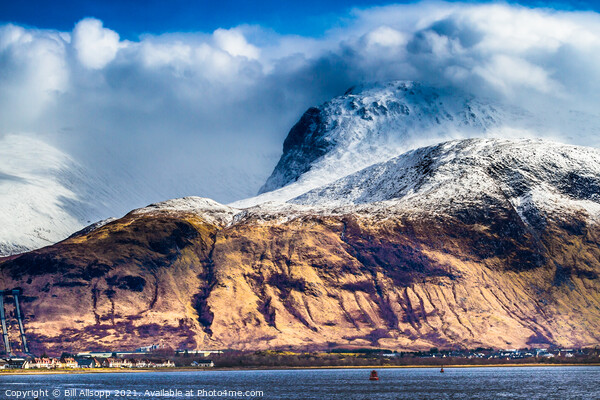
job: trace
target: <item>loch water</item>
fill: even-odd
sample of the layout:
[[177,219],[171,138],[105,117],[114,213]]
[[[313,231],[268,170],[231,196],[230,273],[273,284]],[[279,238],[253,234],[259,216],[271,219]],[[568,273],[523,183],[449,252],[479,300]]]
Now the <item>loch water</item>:
[[233,371],[214,370],[200,371],[65,374],[23,375],[0,375],[0,399],[73,399],[205,399],[336,399],[348,400],[479,399],[522,399],[531,400],[600,399],[600,367],[585,366],[581,367],[501,367],[445,368],[445,373],[440,373],[439,368],[418,368],[378,369],[379,381],[369,381],[370,369],[253,370]]

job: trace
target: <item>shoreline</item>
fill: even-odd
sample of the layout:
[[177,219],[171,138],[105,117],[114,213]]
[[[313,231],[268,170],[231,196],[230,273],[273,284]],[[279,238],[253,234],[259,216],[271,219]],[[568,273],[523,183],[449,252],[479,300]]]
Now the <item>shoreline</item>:
[[[167,368],[145,369],[111,368],[75,369],[35,369],[25,370],[21,369],[9,370],[0,370],[0,376],[17,375],[42,375],[49,374],[53,375],[70,374],[119,373],[142,373],[159,372],[163,373],[186,372],[231,371],[245,371],[310,370],[345,369],[372,369],[376,370],[389,369],[423,369],[430,368],[439,369],[442,365],[404,365],[384,366],[377,365],[373,366],[322,366],[300,367],[260,367],[234,368],[230,367],[214,368],[199,368],[181,367]],[[541,363],[519,364],[512,363],[508,364],[489,364],[479,365],[473,364],[443,365],[444,369],[492,368],[539,367],[600,367],[600,363],[578,364],[547,364]]]

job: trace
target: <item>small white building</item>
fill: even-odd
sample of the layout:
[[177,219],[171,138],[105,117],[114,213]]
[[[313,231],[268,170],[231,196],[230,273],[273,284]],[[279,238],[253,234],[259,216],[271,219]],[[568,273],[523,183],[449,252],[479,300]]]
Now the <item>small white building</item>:
[[197,361],[193,361],[191,364],[191,366],[201,368],[210,368],[214,367],[214,362],[211,360],[199,360]]

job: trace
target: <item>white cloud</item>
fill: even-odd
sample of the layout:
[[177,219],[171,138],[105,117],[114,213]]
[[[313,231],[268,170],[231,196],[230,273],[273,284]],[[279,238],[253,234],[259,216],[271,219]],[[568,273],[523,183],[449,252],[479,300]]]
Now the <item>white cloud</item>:
[[179,40],[167,43],[155,43],[149,39],[141,43],[141,54],[145,66],[150,67],[160,67],[168,65],[189,65],[192,61],[191,56],[193,47]]
[[213,34],[215,42],[219,47],[233,56],[241,56],[250,59],[258,59],[261,51],[256,47],[248,43],[242,32],[236,29],[231,29],[227,30],[223,29],[217,29]]
[[503,55],[496,55],[485,65],[481,66],[477,66],[472,70],[475,74],[479,75],[485,80],[503,92],[508,95],[512,95],[511,88],[520,87],[518,88],[528,87],[543,93],[548,93],[553,91],[557,96],[563,92],[561,85],[549,78],[548,73],[542,68],[532,64],[522,59]]
[[407,41],[405,36],[400,32],[387,26],[383,26],[373,30],[366,35],[368,44],[372,46],[395,47],[405,45]]
[[93,18],[86,18],[77,23],[74,29],[73,34],[74,47],[77,52],[77,56],[79,60],[86,68],[97,69],[103,68],[115,58],[119,49],[122,45],[119,40],[119,35],[110,29],[104,28],[101,21]]
[[[140,186],[144,203],[184,195],[202,195],[226,202],[255,194],[277,161],[285,134],[306,108],[319,104],[364,80],[417,79],[437,85],[457,86],[483,96],[494,97],[536,110],[555,103],[574,110],[597,112],[600,101],[600,15],[595,13],[563,12],[497,4],[471,4],[428,2],[355,10],[331,24],[337,27],[316,38],[281,34],[255,26],[243,26],[209,32],[148,35],[137,41],[120,41],[118,33],[104,27],[98,19],[83,19],[72,32],[32,29],[11,25],[0,26],[0,134],[25,131],[36,132],[40,138],[52,138],[63,151],[93,170],[103,173],[112,187]],[[578,133],[567,132],[562,136],[575,143],[585,142]]]
[[36,127],[31,125],[56,99],[59,95],[67,90],[69,82],[69,71],[66,46],[63,36],[53,31],[28,30],[14,25],[0,26],[0,85],[2,89],[0,93],[0,131],[5,133],[8,129]]

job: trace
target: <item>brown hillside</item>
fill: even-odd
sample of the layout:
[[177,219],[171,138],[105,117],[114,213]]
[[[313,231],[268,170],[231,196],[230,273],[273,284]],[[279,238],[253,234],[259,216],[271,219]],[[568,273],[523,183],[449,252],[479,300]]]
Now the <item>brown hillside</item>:
[[[488,346],[506,348],[554,344],[566,347],[600,345],[600,229],[583,215],[566,220],[548,219],[544,227],[534,231],[523,223],[514,210],[501,207],[493,211],[464,213],[442,217],[424,212],[407,214],[384,208],[378,213],[354,211],[327,213],[303,209],[289,217],[262,212],[250,213],[233,223],[226,223],[201,213],[157,209],[146,213],[133,213],[97,229],[46,248],[0,261],[0,281],[3,288],[23,287],[26,331],[34,352],[97,349],[130,349],[162,341],[174,348],[232,348],[236,349],[361,347],[374,346],[395,349],[415,349]],[[12,342],[18,343],[16,323],[10,330]]]

